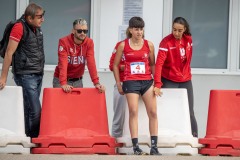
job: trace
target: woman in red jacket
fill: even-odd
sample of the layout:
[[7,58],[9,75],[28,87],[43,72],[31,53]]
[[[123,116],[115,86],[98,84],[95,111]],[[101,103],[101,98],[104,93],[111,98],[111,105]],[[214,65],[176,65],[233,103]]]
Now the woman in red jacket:
[[[158,151],[157,144],[158,128],[157,111],[156,102],[156,98],[153,91],[153,81],[152,76],[154,73],[155,62],[154,49],[153,43],[143,38],[144,32],[144,22],[142,18],[138,17],[132,17],[129,21],[129,37],[119,44],[114,61],[113,69],[115,78],[119,93],[121,94],[125,94],[127,99],[129,111],[129,124],[133,147],[134,155],[142,155],[146,154],[139,148],[138,143],[138,102],[139,96],[141,96],[146,107],[149,119],[149,128],[151,136],[151,147],[150,154],[155,155],[161,155]],[[125,63],[124,73],[123,84],[121,84],[119,72],[119,63],[124,55],[124,65]]]
[[172,33],[165,37],[161,42],[159,46],[159,50],[155,66],[155,73],[154,78],[155,86],[154,90],[156,95],[160,95],[161,93],[160,88],[186,88],[188,95],[189,107],[191,122],[192,134],[194,137],[198,137],[198,129],[197,124],[194,113],[193,104],[193,90],[191,78],[192,78],[190,65],[192,56],[192,39],[188,22],[182,17],[178,17],[174,19],[172,27]]

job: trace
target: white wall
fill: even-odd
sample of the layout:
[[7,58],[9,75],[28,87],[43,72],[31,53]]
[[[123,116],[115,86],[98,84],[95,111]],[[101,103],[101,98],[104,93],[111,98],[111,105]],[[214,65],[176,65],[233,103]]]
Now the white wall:
[[[99,66],[97,67],[100,69],[108,69],[108,63],[112,52],[115,45],[119,40],[118,33],[119,26],[121,26],[123,22],[123,0],[112,1],[108,0],[100,0],[101,3],[99,5],[100,9],[99,14],[100,14],[99,33],[95,32],[93,33],[99,34],[99,50],[96,45],[97,53],[96,58],[98,61]],[[158,49],[159,42],[161,41],[162,35],[163,4],[163,0],[150,0],[152,1],[143,0],[143,17],[142,17],[145,22],[145,29],[144,27],[145,34],[145,38],[153,43],[155,47],[155,53],[157,53]],[[97,36],[96,39],[97,40]]]
[[[240,90],[240,76],[235,76],[225,75],[227,76],[221,75],[223,76],[217,75],[193,75],[193,81],[194,95],[195,107],[194,105],[196,117],[198,123],[199,131],[199,137],[204,137],[206,133],[206,129],[208,109],[209,96],[210,90],[215,89],[227,89]],[[101,72],[99,73],[100,81],[101,83],[106,86],[106,97],[108,116],[109,130],[111,130],[112,119],[113,115],[113,88],[115,81],[112,73],[110,72]],[[53,71],[45,71],[42,88],[52,87],[52,81]],[[84,79],[83,78],[84,87],[93,87],[90,77],[88,72],[85,72]],[[12,78],[11,79],[12,75],[9,71],[8,82],[7,80],[7,85],[15,85],[15,84]]]

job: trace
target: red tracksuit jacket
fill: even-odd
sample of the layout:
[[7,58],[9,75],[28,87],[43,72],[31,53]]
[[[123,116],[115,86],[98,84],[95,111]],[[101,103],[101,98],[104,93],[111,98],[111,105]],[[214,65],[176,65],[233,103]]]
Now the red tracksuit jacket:
[[191,69],[190,65],[192,56],[192,40],[191,36],[189,36],[183,35],[182,39],[180,40],[175,39],[175,37],[171,34],[167,36],[160,42],[159,49],[155,66],[154,84],[155,82],[155,87],[161,88],[162,84],[161,80],[161,76],[172,81],[179,82],[185,82],[191,80],[192,75],[191,74]]
[[58,65],[56,66],[54,76],[58,78],[59,78],[61,86],[62,85],[67,84],[67,79],[70,78],[79,78],[83,76],[85,68],[85,64],[88,64],[87,65],[93,84],[95,84],[99,82],[99,76],[98,78],[96,67],[94,55],[94,45],[93,40],[87,37],[85,39],[82,44],[78,45],[74,43],[73,37],[73,33],[69,35],[64,37],[59,40],[58,49]]

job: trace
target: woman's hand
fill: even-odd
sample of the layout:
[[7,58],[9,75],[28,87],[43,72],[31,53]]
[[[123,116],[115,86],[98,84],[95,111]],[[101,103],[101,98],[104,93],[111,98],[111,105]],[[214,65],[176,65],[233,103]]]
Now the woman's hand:
[[154,87],[153,91],[154,91],[155,96],[162,96],[163,93],[162,93],[160,88]]
[[124,93],[122,89],[122,84],[121,83],[117,83],[117,87],[120,94],[123,95],[124,95]]

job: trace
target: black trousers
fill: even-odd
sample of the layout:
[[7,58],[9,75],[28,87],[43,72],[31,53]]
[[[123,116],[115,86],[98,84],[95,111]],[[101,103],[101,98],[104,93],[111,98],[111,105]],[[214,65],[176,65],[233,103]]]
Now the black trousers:
[[187,90],[188,96],[189,108],[191,124],[192,134],[194,137],[198,137],[198,128],[196,119],[194,113],[194,104],[193,89],[192,82],[191,80],[186,82],[175,82],[162,77],[161,79],[163,84],[162,88],[186,88]]

